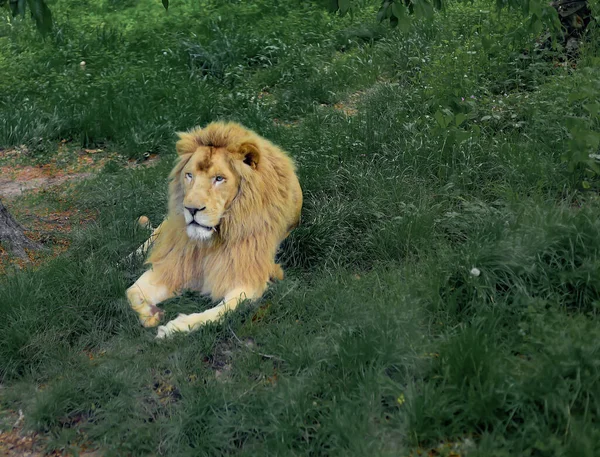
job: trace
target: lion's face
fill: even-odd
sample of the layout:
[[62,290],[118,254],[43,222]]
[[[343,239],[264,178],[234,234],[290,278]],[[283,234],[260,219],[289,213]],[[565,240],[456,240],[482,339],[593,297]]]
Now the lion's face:
[[181,171],[180,178],[183,190],[183,213],[186,224],[186,232],[191,239],[204,240],[211,238],[225,213],[238,193],[240,178],[235,172],[228,160],[228,152],[223,148],[199,147],[193,154]]

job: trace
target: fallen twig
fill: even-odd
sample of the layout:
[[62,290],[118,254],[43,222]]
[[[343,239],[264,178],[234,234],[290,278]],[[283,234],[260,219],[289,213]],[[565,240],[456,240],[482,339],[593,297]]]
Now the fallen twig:
[[241,346],[245,347],[252,352],[261,356],[267,358],[279,361],[281,362],[285,362],[286,361],[277,356],[263,353],[256,351],[251,348],[246,344],[240,340],[240,339],[235,333],[231,327],[232,326],[228,326],[229,329],[231,333],[236,340]]

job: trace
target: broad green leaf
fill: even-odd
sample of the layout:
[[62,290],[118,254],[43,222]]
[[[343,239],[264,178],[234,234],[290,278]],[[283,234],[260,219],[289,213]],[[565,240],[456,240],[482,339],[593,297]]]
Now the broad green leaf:
[[12,17],[16,17],[18,15],[24,16],[25,12],[25,8],[26,0],[19,0],[15,1],[10,1],[8,2],[9,8],[11,12]]
[[414,7],[416,11],[417,16],[422,17],[428,18],[428,19],[433,17],[434,11],[432,5],[426,0],[416,0],[414,3]]
[[406,32],[410,27],[411,23],[410,19],[407,14],[406,7],[399,1],[395,1],[392,5],[391,11],[394,17],[398,19],[395,25],[399,25],[401,30]]
[[600,133],[598,133],[593,131],[589,131],[584,134],[584,140],[590,149],[597,150],[600,144]]
[[588,163],[588,167],[597,175],[599,175],[600,173],[600,167],[595,161],[591,160],[589,160]]
[[379,22],[381,22],[385,19],[389,18],[391,9],[390,6],[391,5],[390,1],[387,0],[383,2],[381,7],[379,11],[378,10],[377,18]]
[[458,113],[455,118],[455,122],[456,126],[460,126],[463,123],[467,116],[463,113]]
[[571,102],[584,99],[587,98],[587,94],[585,92],[581,91],[577,92],[571,92],[568,97],[568,100]]
[[168,11],[169,5],[169,0],[162,0],[163,7]]
[[448,126],[447,125],[446,119],[443,113],[439,110],[434,114],[434,117],[440,127],[444,129]]
[[492,46],[492,41],[487,37],[483,35],[481,35],[481,40],[484,50],[488,51]]
[[582,187],[585,189],[590,189],[591,187],[590,183],[588,181],[584,180],[583,182],[582,180]]
[[9,8],[11,12],[12,17],[15,17],[18,13],[18,4],[16,3],[9,2]]
[[525,13],[530,13],[535,16],[539,18],[543,18],[542,6],[541,2],[534,1],[532,2],[524,2],[528,7],[529,11],[525,11]]
[[340,15],[343,16],[347,13],[350,8],[350,0],[338,0]]
[[456,131],[455,129],[455,134],[456,142],[458,143],[462,143],[462,142],[467,140],[471,137],[471,133],[467,131],[457,129]]
[[399,19],[399,25],[400,29],[404,32],[406,32],[410,29],[411,25],[411,21],[410,17],[406,14],[405,14],[400,18]]
[[52,17],[51,13],[49,9],[43,0],[27,0],[31,13],[36,23],[37,28],[43,34],[50,32],[52,28]]
[[444,142],[443,147],[443,151],[446,152],[450,152],[457,141],[456,135],[456,131],[454,130],[450,130]]
[[575,129],[586,129],[587,125],[584,119],[577,117],[571,116],[569,116],[565,118],[565,123],[567,127],[573,135]]
[[598,103],[592,103],[584,105],[584,107],[593,117],[597,117],[600,111],[600,104]]

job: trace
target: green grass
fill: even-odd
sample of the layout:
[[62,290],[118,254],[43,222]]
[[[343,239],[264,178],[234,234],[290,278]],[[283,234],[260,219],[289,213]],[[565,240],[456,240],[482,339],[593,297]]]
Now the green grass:
[[[159,151],[163,159],[152,169],[103,172],[70,195],[72,207],[100,212],[96,223],[74,234],[70,251],[36,270],[19,272],[0,278],[0,409],[24,412],[26,427],[44,434],[47,448],[75,453],[86,442],[107,455],[201,455],[406,456],[427,450],[473,456],[594,456],[600,447],[600,325],[600,204],[597,177],[577,155],[600,127],[593,111],[600,67],[594,34],[575,69],[554,66],[552,61],[519,58],[534,43],[517,16],[486,13],[487,4],[453,5],[430,21],[418,21],[407,34],[375,25],[373,10],[363,11],[353,19],[330,16],[319,5],[303,2],[173,2],[167,16],[158,1],[131,2],[51,2],[57,26],[53,35],[41,42],[29,23],[0,23],[0,146],[27,144],[35,155],[53,154],[52,145],[65,138],[75,147],[99,145],[132,157]],[[281,248],[287,279],[272,286],[262,299],[193,334],[157,342],[152,331],[141,328],[126,303],[125,290],[143,271],[142,262],[118,263],[149,235],[134,222],[143,213],[156,224],[166,212],[166,177],[174,159],[174,131],[224,117],[240,121],[291,152],[297,162],[305,197],[302,222]],[[165,303],[166,317],[211,306],[206,298],[188,292]],[[358,110],[348,117],[335,103]],[[579,118],[578,131],[568,122]]]

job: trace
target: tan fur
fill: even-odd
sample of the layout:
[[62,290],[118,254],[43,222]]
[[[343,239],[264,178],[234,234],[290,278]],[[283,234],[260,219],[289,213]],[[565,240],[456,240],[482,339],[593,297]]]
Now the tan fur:
[[[281,242],[298,223],[302,204],[302,194],[292,160],[274,144],[238,124],[217,122],[179,135],[176,147],[179,158],[170,176],[168,216],[144,246],[154,242],[147,261],[151,266],[151,276],[142,276],[127,292],[130,304],[136,311],[145,326],[156,326],[162,314],[155,305],[183,289],[193,289],[209,295],[215,300],[223,300],[218,306],[203,313],[181,316],[159,329],[159,337],[167,336],[176,331],[193,330],[203,323],[220,318],[224,312],[233,309],[243,298],[256,299],[263,294],[270,279],[283,279],[283,270],[274,261],[275,254]],[[185,217],[201,218],[202,236],[211,236],[207,239],[192,239],[188,234],[189,227],[184,216],[184,207],[201,208],[195,215],[188,211]],[[217,182],[215,176],[223,177],[222,182]]]

